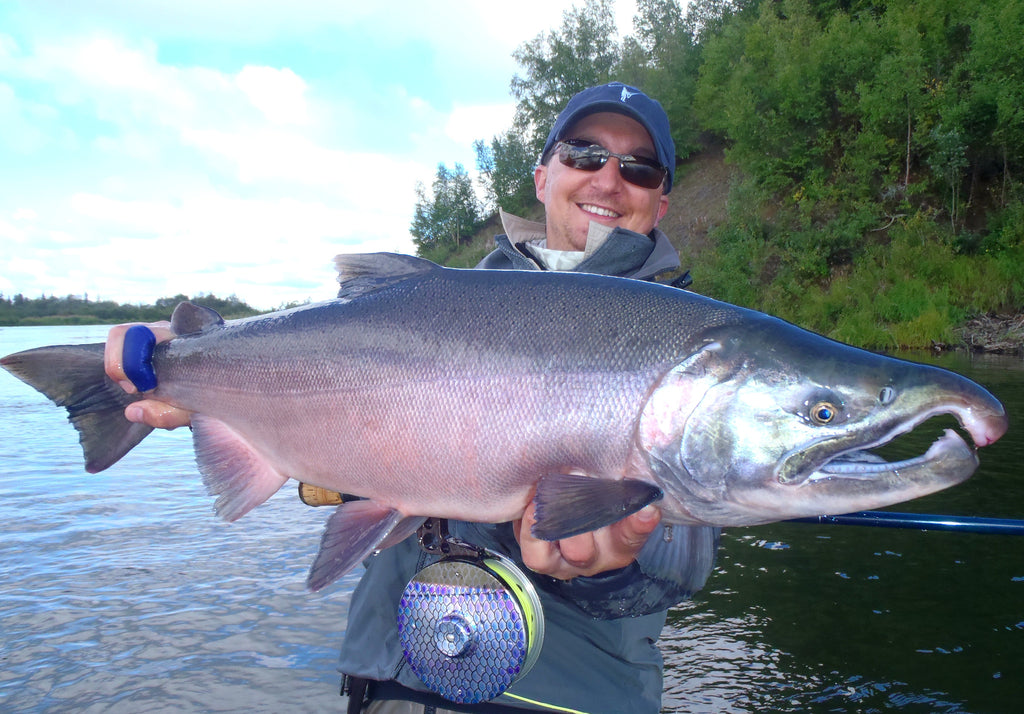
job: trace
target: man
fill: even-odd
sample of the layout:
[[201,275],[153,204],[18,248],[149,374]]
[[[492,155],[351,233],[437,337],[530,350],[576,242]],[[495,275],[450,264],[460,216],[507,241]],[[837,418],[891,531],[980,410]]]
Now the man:
[[[539,593],[546,621],[544,646],[534,668],[491,704],[462,708],[430,693],[405,662],[397,635],[396,610],[403,590],[419,570],[434,561],[411,537],[372,558],[352,598],[339,667],[352,694],[349,712],[517,711],[656,712],[661,708],[662,664],[655,642],[663,625],[667,608],[691,595],[689,591],[646,575],[635,559],[659,522],[659,511],[651,506],[609,527],[552,543],[531,537],[532,503],[518,522],[497,525],[451,522],[453,536],[503,554],[526,567]],[[675,155],[668,120],[660,105],[635,88],[615,83],[583,90],[570,101],[550,132],[534,176],[537,196],[546,208],[544,225],[501,214],[506,233],[496,238],[498,248],[477,266],[486,269],[572,270],[649,280],[679,266],[678,255],[657,225],[666,212],[674,175]],[[128,419],[168,428],[188,423],[188,414],[146,399],[126,409]],[[676,529],[690,539],[704,564],[696,588],[709,571],[718,537],[715,528]],[[132,391],[119,362],[124,326],[112,329],[106,354],[108,374]],[[172,336],[167,326],[153,326],[159,340]],[[371,701],[360,709],[364,692]]]

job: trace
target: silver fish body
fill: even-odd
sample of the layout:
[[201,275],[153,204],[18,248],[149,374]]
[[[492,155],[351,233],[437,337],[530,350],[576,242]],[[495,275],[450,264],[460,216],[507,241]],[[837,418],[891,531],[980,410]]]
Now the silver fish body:
[[[234,520],[266,499],[290,478],[368,499],[344,505],[330,519],[309,584],[316,588],[330,582],[372,552],[411,532],[424,515],[492,523],[517,519],[536,491],[538,536],[554,539],[601,527],[656,499],[666,522],[709,527],[743,525],[884,506],[950,486],[969,477],[978,463],[973,449],[951,430],[920,459],[893,465],[862,456],[863,450],[886,442],[937,414],[953,414],[979,447],[1004,434],[1008,423],[1001,404],[981,387],[954,373],[866,352],[823,338],[772,317],[664,286],[603,276],[562,273],[451,270],[405,255],[338,256],[343,292],[337,300],[227,323],[211,311],[182,303],[171,322],[180,337],[157,346],[152,358],[159,385],[150,395],[192,412],[197,463],[223,517]],[[105,469],[145,436],[146,428],[109,425],[131,397],[107,383],[102,417],[81,404],[81,387],[67,381],[103,382],[79,362],[94,358],[98,348],[43,348],[5,357],[1,364],[67,408],[81,435],[89,470]]]

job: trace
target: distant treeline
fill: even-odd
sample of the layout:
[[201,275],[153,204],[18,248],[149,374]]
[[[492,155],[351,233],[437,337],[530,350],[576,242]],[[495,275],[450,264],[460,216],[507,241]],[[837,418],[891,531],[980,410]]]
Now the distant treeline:
[[90,301],[87,296],[42,296],[38,298],[26,298],[22,293],[10,297],[0,294],[0,326],[115,324],[130,322],[151,322],[169,319],[175,306],[180,302],[189,300],[215,310],[227,319],[251,316],[261,313],[234,295],[224,298],[209,294],[200,294],[192,298],[182,294],[172,297],[160,298],[152,305],[122,304],[112,301]]

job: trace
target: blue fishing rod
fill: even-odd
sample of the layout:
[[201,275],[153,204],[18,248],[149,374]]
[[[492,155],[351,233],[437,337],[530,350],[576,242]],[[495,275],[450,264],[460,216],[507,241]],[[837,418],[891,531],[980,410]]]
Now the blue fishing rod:
[[827,515],[792,519],[788,522],[836,525],[849,525],[972,533],[996,535],[1024,535],[1024,519],[1014,519],[910,513],[879,511],[865,511],[839,515]]

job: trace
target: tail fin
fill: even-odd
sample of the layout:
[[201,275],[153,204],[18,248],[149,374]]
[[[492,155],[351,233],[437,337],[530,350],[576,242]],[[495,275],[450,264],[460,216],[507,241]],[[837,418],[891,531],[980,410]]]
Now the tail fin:
[[9,355],[0,359],[0,365],[68,411],[69,420],[78,431],[85,459],[85,468],[90,474],[102,471],[115,463],[152,431],[152,427],[127,421],[123,415],[124,407],[143,397],[128,394],[104,374],[104,344],[64,345],[38,348]]

